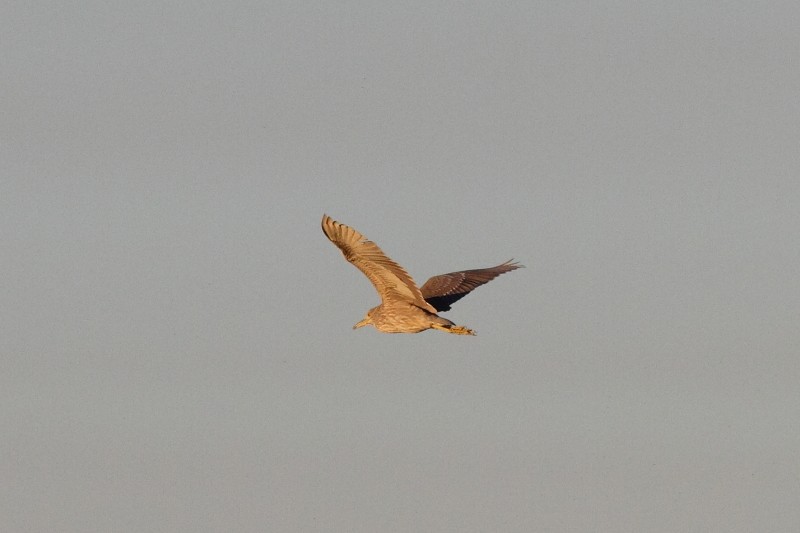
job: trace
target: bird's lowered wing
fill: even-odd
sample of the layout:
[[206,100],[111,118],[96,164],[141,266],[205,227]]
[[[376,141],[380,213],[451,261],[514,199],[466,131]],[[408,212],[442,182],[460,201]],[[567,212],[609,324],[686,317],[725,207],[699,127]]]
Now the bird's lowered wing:
[[399,296],[424,309],[435,313],[434,307],[425,300],[421,292],[411,277],[402,267],[386,256],[376,244],[365,237],[356,230],[344,224],[339,223],[328,216],[324,214],[321,224],[323,232],[342,252],[345,258],[352,263],[367,276],[374,286],[385,304],[387,298],[393,299]]
[[446,311],[450,309],[452,304],[465,296],[470,292],[480,286],[487,283],[502,274],[524,266],[510,260],[495,267],[454,272],[435,276],[429,279],[420,289],[422,297],[438,311]]

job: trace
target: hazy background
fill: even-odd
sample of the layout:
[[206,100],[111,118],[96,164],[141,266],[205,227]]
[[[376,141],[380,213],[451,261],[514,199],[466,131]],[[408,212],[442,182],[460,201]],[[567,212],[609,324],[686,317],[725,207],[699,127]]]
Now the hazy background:
[[[6,2],[0,10],[0,232],[0,417],[0,529],[4,531],[320,531],[389,532],[423,531],[796,532],[800,526],[800,8],[798,2],[519,2],[512,5],[453,2],[233,2]],[[440,334],[394,335],[350,328],[378,300],[367,280],[326,240],[318,225],[323,212],[364,232],[422,283],[430,275],[517,259],[528,267],[501,277],[457,304],[446,316],[479,332],[472,338]]]

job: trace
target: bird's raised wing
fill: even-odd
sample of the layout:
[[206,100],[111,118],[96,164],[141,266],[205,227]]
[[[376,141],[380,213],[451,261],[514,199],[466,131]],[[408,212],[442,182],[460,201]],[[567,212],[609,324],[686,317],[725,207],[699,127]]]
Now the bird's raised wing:
[[453,303],[464,297],[470,292],[480,286],[487,283],[502,274],[524,266],[510,260],[495,267],[454,272],[435,276],[429,279],[420,289],[424,299],[438,311],[447,311]]
[[339,223],[328,216],[324,214],[321,225],[323,232],[342,252],[345,258],[352,263],[368,277],[381,297],[382,302],[400,297],[407,300],[421,308],[435,313],[435,308],[424,299],[421,292],[409,274],[399,265],[386,256],[378,246],[354,229],[344,224]]

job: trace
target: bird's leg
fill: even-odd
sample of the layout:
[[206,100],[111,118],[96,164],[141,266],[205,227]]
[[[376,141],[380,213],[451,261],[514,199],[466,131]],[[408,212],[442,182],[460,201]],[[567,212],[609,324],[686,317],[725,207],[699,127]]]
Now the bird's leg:
[[431,327],[438,330],[444,331],[448,333],[460,335],[476,335],[476,333],[472,330],[462,326],[450,325],[432,324]]

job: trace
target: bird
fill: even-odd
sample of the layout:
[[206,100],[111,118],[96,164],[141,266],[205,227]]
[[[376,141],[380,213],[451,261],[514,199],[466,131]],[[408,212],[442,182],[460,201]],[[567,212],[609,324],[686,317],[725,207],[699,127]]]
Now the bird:
[[416,333],[431,329],[459,335],[476,335],[474,330],[456,324],[437,314],[451,309],[451,305],[475,289],[500,275],[524,267],[512,259],[494,267],[453,272],[432,277],[419,288],[405,269],[386,255],[377,245],[353,228],[323,215],[321,226],[324,233],[330,241],[340,249],[345,258],[365,274],[377,291],[381,299],[381,304],[370,309],[362,320],[354,325],[353,330],[370,324],[382,333]]

